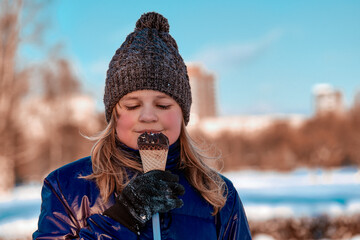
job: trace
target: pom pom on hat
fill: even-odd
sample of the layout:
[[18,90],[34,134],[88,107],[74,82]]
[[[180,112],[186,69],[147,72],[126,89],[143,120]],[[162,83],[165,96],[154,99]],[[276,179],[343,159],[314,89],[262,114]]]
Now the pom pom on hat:
[[160,32],[165,32],[169,33],[169,29],[170,27],[168,23],[168,20],[160,14],[155,12],[150,12],[142,15],[138,21],[137,20],[135,31],[140,31],[146,28],[153,29],[155,29]]

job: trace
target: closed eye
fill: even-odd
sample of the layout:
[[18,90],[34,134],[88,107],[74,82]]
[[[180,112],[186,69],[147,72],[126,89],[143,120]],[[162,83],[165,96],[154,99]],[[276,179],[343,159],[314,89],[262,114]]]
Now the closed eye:
[[126,106],[124,107],[128,110],[134,110],[140,106],[141,105],[135,105],[133,106]]
[[170,105],[157,105],[158,108],[163,109],[165,110],[170,108],[172,106]]

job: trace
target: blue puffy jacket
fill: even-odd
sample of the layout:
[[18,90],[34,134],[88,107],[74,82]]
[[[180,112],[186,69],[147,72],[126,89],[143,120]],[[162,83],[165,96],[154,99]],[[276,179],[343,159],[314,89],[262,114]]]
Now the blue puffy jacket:
[[[66,165],[52,172],[45,178],[42,193],[42,199],[41,212],[38,224],[38,230],[34,232],[33,239],[115,239],[123,240],[152,239],[152,224],[150,220],[139,236],[116,221],[101,214],[115,202],[114,194],[106,204],[101,200],[99,189],[94,181],[78,178],[79,175],[86,176],[92,173],[91,157],[87,157]],[[226,204],[216,216],[211,215],[213,209],[188,182],[181,170],[174,168],[170,171],[179,176],[180,182],[185,188],[185,194],[179,197],[184,201],[183,207],[172,210],[164,214],[160,214],[162,239],[179,239],[194,240],[204,239],[208,240],[217,239],[251,239],[249,228],[242,204],[236,190],[228,179],[224,178],[228,188],[228,196]]]

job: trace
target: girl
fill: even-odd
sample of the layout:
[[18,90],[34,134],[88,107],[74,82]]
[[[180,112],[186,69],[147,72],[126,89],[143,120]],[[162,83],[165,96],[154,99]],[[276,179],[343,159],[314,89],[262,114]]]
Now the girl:
[[[37,231],[33,235],[33,239],[152,239],[151,215],[160,212],[161,239],[252,239],[242,204],[235,189],[230,181],[204,164],[205,158],[195,146],[186,131],[186,126],[189,120],[191,101],[191,92],[187,70],[176,43],[169,33],[168,20],[158,13],[151,12],[142,15],[136,24],[135,31],[129,35],[117,51],[110,62],[106,80],[104,99],[107,127],[98,137],[90,156],[64,166],[51,173],[45,178],[42,193],[42,202]],[[166,171],[155,170],[143,174],[136,138],[144,132],[162,133],[168,137],[170,145],[166,167]]]

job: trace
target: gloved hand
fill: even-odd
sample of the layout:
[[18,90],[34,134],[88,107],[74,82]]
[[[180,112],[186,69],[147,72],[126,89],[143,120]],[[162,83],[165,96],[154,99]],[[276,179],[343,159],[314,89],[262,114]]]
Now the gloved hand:
[[185,191],[184,187],[178,183],[179,177],[168,171],[153,170],[141,175],[140,175],[132,179],[117,198],[115,204],[104,212],[104,214],[119,222],[134,232],[138,233],[142,227],[144,227],[147,221],[156,213],[164,213],[176,208],[182,207],[183,201],[177,197],[180,195],[184,195]]

